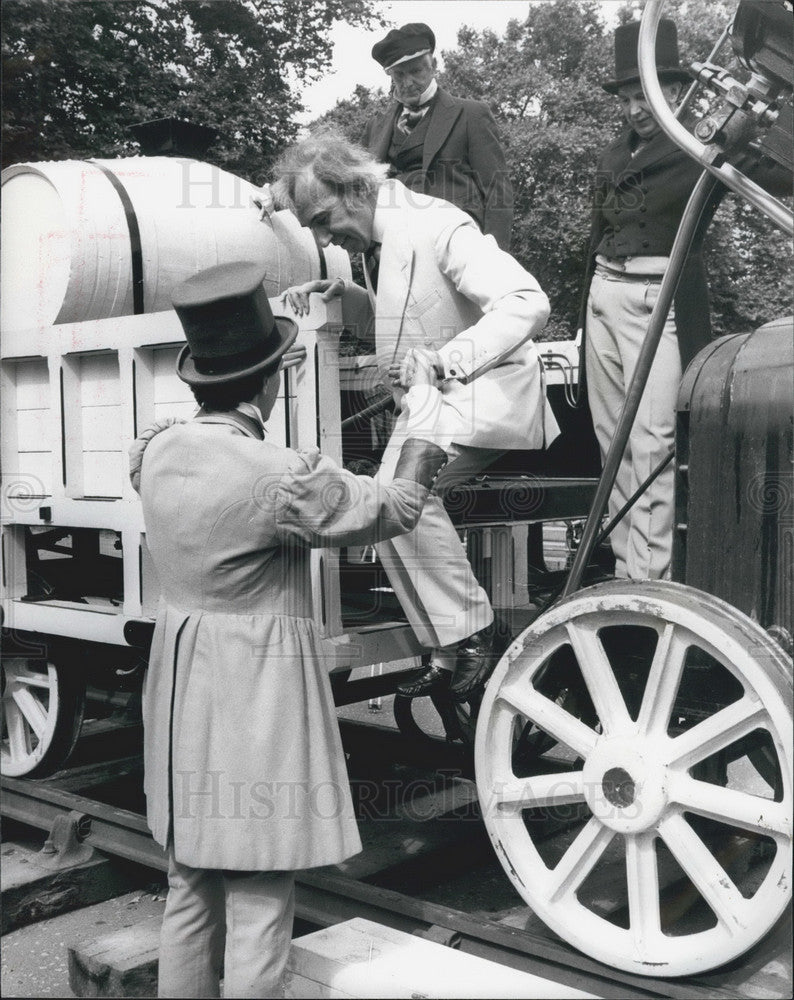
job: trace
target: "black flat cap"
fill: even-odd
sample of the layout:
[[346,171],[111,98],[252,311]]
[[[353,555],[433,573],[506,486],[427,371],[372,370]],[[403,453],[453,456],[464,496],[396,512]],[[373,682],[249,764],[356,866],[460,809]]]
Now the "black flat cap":
[[384,38],[373,46],[371,54],[373,58],[383,66],[386,71],[399,64],[421,55],[434,52],[436,43],[434,34],[427,24],[421,23],[409,23],[400,28],[390,30]]

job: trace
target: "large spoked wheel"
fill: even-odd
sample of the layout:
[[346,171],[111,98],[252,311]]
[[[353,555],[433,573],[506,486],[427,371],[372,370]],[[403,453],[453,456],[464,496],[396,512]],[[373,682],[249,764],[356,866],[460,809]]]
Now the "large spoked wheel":
[[85,683],[69,666],[41,660],[9,656],[2,661],[2,743],[0,747],[0,770],[5,777],[41,777],[58,769],[69,756],[79,736],[85,701]]
[[[648,975],[681,976],[705,971],[735,959],[763,937],[784,912],[791,898],[792,736],[792,662],[759,626],[723,601],[680,584],[614,582],[582,590],[539,618],[507,650],[486,691],[478,721],[475,756],[478,791],[487,828],[508,876],[530,907],[560,936],[594,958],[621,969]],[[516,735],[530,723],[549,735],[554,744],[536,758],[516,757]],[[575,713],[567,709],[564,691],[579,691]]]

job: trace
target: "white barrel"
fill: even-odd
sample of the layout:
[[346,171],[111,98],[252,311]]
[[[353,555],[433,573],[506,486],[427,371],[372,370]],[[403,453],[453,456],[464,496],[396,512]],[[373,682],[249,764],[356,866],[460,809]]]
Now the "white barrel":
[[[170,309],[172,285],[207,267],[236,260],[259,260],[267,267],[267,294],[273,297],[289,286],[321,275],[321,256],[312,235],[289,212],[279,212],[263,223],[250,199],[257,189],[250,183],[212,165],[185,158],[133,157],[114,160],[44,162],[14,165],[2,172],[2,228],[0,250],[0,326],[6,331]],[[328,276],[351,277],[347,253],[331,246],[324,251]],[[134,292],[134,275],[141,278]]]

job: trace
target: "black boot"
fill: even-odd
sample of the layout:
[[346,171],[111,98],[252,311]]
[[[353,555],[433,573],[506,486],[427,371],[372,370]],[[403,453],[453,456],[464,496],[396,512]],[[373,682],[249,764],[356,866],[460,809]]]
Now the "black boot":
[[495,629],[493,623],[459,643],[455,669],[450,687],[451,696],[457,701],[467,700],[472,694],[483,686],[495,668],[498,657],[495,640]]
[[449,685],[451,674],[450,670],[445,670],[433,664],[417,675],[415,679],[405,681],[397,687],[397,694],[406,697],[420,697],[428,695]]

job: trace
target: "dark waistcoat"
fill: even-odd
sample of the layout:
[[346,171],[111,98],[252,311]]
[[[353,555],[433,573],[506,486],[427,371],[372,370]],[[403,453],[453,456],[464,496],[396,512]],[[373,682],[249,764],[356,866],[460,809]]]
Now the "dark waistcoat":
[[431,106],[420,122],[406,135],[397,126],[399,115],[395,122],[387,157],[393,168],[393,174],[407,187],[418,190],[424,190],[423,154],[425,141],[433,112],[433,102]]

